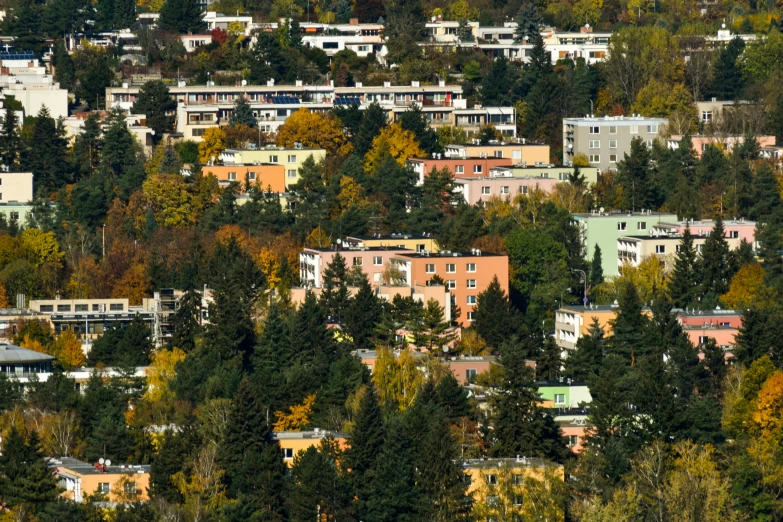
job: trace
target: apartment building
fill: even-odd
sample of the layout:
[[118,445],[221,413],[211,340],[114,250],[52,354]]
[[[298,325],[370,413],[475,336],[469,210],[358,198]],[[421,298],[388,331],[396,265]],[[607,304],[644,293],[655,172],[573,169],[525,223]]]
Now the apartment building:
[[[693,150],[699,159],[708,146],[715,146],[729,154],[736,146],[743,144],[745,140],[745,136],[741,135],[728,135],[716,136],[694,135],[690,137]],[[765,135],[755,137],[761,148],[771,148],[776,146],[776,140],[775,136]],[[674,135],[667,139],[667,147],[671,150],[675,150],[679,149],[683,136],[679,135]]]
[[494,197],[512,201],[518,195],[526,195],[535,190],[540,190],[547,193],[553,193],[555,186],[561,182],[554,178],[538,177],[491,177],[462,178],[455,180],[455,194],[461,195],[464,202],[469,205],[485,202]]
[[[227,30],[231,27],[242,27],[244,34],[249,35],[253,27],[253,18],[249,15],[228,15],[212,11],[208,11],[202,16],[202,21],[206,26],[209,32],[216,29]],[[199,0],[205,7],[214,2],[211,0]]]
[[375,23],[369,23],[359,24],[357,19],[351,19],[350,24],[328,24],[304,22],[300,24],[302,32],[302,44],[307,47],[322,49],[330,58],[341,51],[347,50],[352,51],[362,59],[374,53],[382,63],[387,50],[383,36],[383,24]]
[[702,346],[711,340],[715,341],[716,345],[726,350],[731,350],[735,345],[735,338],[742,326],[742,315],[740,311],[716,308],[712,310],[679,310],[677,316],[677,320],[682,326],[684,332],[694,346],[698,347]]
[[617,239],[627,236],[631,233],[646,234],[655,226],[661,223],[677,221],[677,215],[666,213],[654,213],[650,211],[638,212],[627,212],[617,211],[605,212],[599,210],[588,213],[573,214],[572,219],[580,228],[580,236],[586,257],[591,260],[596,245],[600,246],[602,258],[602,268],[605,276],[613,276],[619,274],[617,258],[618,254]]
[[457,321],[465,327],[472,321],[477,300],[477,296],[487,288],[496,276],[503,291],[508,292],[509,279],[508,256],[504,255],[484,252],[475,249],[470,252],[461,252],[441,251],[437,253],[418,253],[408,252],[395,254],[391,260],[391,266],[399,276],[400,282],[407,286],[426,284],[436,275],[443,279],[452,297],[452,305],[460,308],[461,314]]
[[286,189],[299,181],[299,170],[304,162],[312,156],[313,160],[317,163],[324,159],[326,155],[326,150],[306,147],[294,147],[290,148],[268,145],[262,148],[240,149],[226,149],[219,157],[224,166],[245,165],[260,165],[265,164],[282,166],[284,174],[284,184]]
[[416,173],[418,179],[417,184],[422,186],[425,176],[429,175],[433,168],[437,170],[447,169],[453,174],[456,179],[489,175],[490,169],[499,166],[511,166],[513,162],[512,158],[479,157],[443,158],[440,154],[436,154],[434,158],[409,158],[407,162],[408,166]]
[[62,489],[61,497],[77,502],[87,502],[87,496],[96,495],[105,495],[108,502],[145,502],[149,500],[148,493],[150,482],[151,465],[133,465],[117,464],[102,458],[97,462],[93,464],[70,457],[58,457],[51,460],[50,464],[59,480],[59,484]]
[[522,166],[547,165],[550,159],[550,145],[534,144],[526,143],[526,139],[522,139],[517,142],[506,143],[494,142],[483,144],[476,140],[469,144],[449,144],[444,147],[443,157],[450,159],[475,157],[508,158],[513,159],[513,164]]
[[[339,254],[344,258],[347,268],[359,267],[368,278],[370,284],[376,284],[382,282],[382,273],[389,268],[391,260],[397,255],[410,252],[409,250],[392,247],[358,247],[354,248],[348,247],[336,246],[331,248],[304,248],[300,255],[300,280],[302,285],[319,288],[323,287],[323,274],[328,265],[332,262],[335,256]],[[414,285],[406,285],[410,288]]]
[[334,431],[324,430],[315,427],[313,430],[303,431],[295,431],[273,432],[271,435],[272,440],[276,441],[280,447],[283,457],[284,462],[289,468],[293,466],[295,456],[305,451],[311,447],[320,447],[322,441],[329,439],[335,442],[341,450],[345,450],[347,446],[350,436],[346,434]]
[[379,234],[368,236],[349,236],[343,240],[343,245],[354,248],[369,247],[382,247],[403,249],[418,252],[427,252],[436,253],[440,250],[436,239],[429,234],[392,233],[383,235]]
[[42,353],[6,343],[0,343],[0,373],[4,374],[8,377],[25,378],[35,375],[48,373],[52,373],[52,363],[56,358],[48,354]]
[[45,66],[41,64],[32,52],[26,51],[0,52],[0,98],[12,97],[22,105],[25,117],[36,116],[44,105],[54,119],[68,117],[68,90],[61,88],[52,75],[47,73]]
[[668,120],[661,118],[648,118],[635,115],[630,117],[616,116],[573,118],[563,118],[563,164],[572,165],[575,155],[582,154],[588,159],[590,166],[597,167],[600,171],[611,170],[616,170],[618,161],[623,160],[625,154],[630,153],[632,140],[640,138],[650,147],[654,140],[658,138],[662,126],[668,124]]
[[0,170],[0,203],[25,203],[33,201],[33,176],[32,172],[21,172],[4,170]]
[[[448,367],[460,385],[467,385],[473,383],[479,374],[488,372],[491,366],[497,362],[495,356],[464,356],[452,357],[448,356],[439,359],[439,362]],[[352,355],[359,357],[361,362],[373,373],[378,357],[378,352],[375,350],[363,350],[352,351]],[[423,364],[424,360],[424,356],[421,352],[415,351],[410,352],[418,361],[422,361],[421,371],[427,371]],[[394,353],[398,357],[399,351]]]
[[[695,237],[704,237],[710,234],[714,228],[715,222],[709,218],[702,220],[682,220],[674,222],[670,222],[660,223],[655,226],[655,230],[664,233],[680,235],[684,233],[686,226],[690,229],[691,234]],[[725,233],[725,239],[730,240],[735,239],[741,241],[745,241],[755,246],[756,244],[755,235],[757,222],[742,218],[734,218],[730,220],[723,221],[723,225]]]
[[557,381],[537,381],[538,391],[544,408],[563,408],[565,409],[578,408],[593,401],[588,387],[584,382],[572,381],[568,379]]
[[576,343],[580,338],[589,334],[589,330],[593,324],[594,320],[598,321],[599,326],[604,330],[606,336],[611,334],[611,321],[616,317],[617,305],[595,305],[591,304],[587,306],[579,305],[571,305],[561,306],[555,313],[555,340],[558,346],[565,350],[572,350],[576,348]]
[[286,178],[284,165],[278,164],[261,163],[257,164],[204,165],[201,170],[203,175],[215,175],[221,187],[225,187],[234,182],[240,182],[244,186],[255,186],[260,190],[280,193],[286,191]]
[[[522,165],[515,165],[511,167],[494,167],[490,169],[489,177],[540,178],[553,178],[562,182],[567,182],[574,171],[574,167],[565,167],[548,164],[539,164],[531,165],[523,163]],[[600,174],[597,167],[580,167],[580,176],[584,178],[584,183],[588,186],[597,182]]]

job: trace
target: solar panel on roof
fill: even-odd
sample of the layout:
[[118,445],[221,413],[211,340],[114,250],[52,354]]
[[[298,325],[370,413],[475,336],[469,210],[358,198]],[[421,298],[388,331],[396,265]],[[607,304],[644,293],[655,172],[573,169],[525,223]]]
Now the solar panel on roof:
[[5,52],[0,52],[0,59],[7,60],[30,60],[34,59],[34,54],[30,51],[9,51]]

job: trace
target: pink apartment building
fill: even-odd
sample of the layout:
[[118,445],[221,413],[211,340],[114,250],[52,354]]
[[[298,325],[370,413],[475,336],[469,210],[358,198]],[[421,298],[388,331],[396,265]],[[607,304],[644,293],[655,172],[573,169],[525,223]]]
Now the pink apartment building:
[[534,177],[527,178],[505,177],[472,177],[455,179],[455,192],[461,194],[466,204],[473,205],[481,201],[485,202],[494,196],[499,198],[512,200],[519,194],[525,195],[537,189],[548,193],[552,193],[559,180],[554,178]]
[[[729,220],[725,220],[723,224],[726,234],[726,239],[729,240],[735,239],[737,245],[743,240],[755,246],[755,234],[756,222],[746,220],[742,217]],[[656,225],[656,227],[666,229],[679,235],[683,234],[687,224],[690,229],[691,234],[696,237],[705,237],[710,234],[714,227],[714,221],[710,219],[704,219],[706,220],[692,221],[664,222]]]
[[304,248],[300,255],[300,278],[303,286],[311,286],[319,288],[322,286],[324,271],[338,253],[346,260],[346,267],[350,269],[355,266],[359,266],[367,276],[371,284],[381,282],[381,276],[384,270],[389,264],[390,259],[400,254],[412,252],[405,249],[381,247],[359,247],[355,248]]
[[[699,159],[707,146],[712,145],[718,146],[726,152],[731,152],[736,145],[744,143],[744,136],[739,135],[727,136],[710,136],[696,135],[691,137],[692,145],[696,154]],[[775,136],[757,136],[757,140],[761,148],[767,148],[776,146],[776,140]],[[675,135],[669,138],[667,142],[668,148],[674,150],[679,148],[683,136]]]

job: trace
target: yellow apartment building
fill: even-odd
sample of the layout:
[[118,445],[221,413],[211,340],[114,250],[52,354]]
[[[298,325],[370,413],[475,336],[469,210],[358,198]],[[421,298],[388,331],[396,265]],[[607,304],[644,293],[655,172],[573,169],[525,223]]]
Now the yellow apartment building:
[[341,450],[346,449],[349,436],[342,433],[315,428],[313,431],[285,432],[273,432],[272,435],[273,440],[277,441],[283,454],[284,461],[288,467],[292,467],[294,458],[299,452],[303,452],[313,446],[320,446],[322,440],[327,439],[333,439]]
[[148,492],[150,483],[150,465],[126,465],[114,464],[108,461],[91,464],[74,458],[61,457],[51,461],[51,465],[55,467],[60,487],[64,490],[61,496],[76,502],[85,502],[88,496],[97,495],[106,495],[108,502],[145,502],[149,500]]

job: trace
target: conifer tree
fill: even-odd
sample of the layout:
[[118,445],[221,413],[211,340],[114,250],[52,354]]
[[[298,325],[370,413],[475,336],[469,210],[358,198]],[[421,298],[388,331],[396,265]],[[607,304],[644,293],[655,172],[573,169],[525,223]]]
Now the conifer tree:
[[626,283],[621,285],[618,302],[619,306],[616,316],[611,322],[613,334],[608,342],[612,353],[621,356],[632,366],[635,362],[635,358],[647,351],[642,342],[648,320],[642,313],[642,303],[635,285],[631,283]]
[[320,299],[320,305],[333,321],[341,322],[348,305],[349,297],[346,282],[346,277],[347,269],[345,259],[338,251],[324,270],[322,281],[322,291]]
[[452,373],[448,373],[439,381],[435,387],[435,401],[438,406],[452,424],[456,424],[462,418],[470,415],[470,406],[468,400],[468,392],[457,380]]
[[517,332],[517,317],[504,291],[500,286],[498,279],[495,276],[486,289],[477,296],[477,303],[474,309],[474,317],[473,326],[481,337],[493,348],[497,348],[506,340]]
[[322,441],[321,447],[312,446],[303,452],[295,456],[291,472],[291,485],[287,495],[290,520],[302,521],[315,520],[327,522],[337,522],[345,519],[348,501],[343,486],[343,480],[339,475],[334,453],[328,441]]
[[693,238],[689,226],[686,225],[677,253],[674,267],[668,287],[674,306],[685,308],[694,304],[698,295],[700,289],[699,285],[697,253],[694,247]]
[[12,170],[18,167],[22,150],[22,141],[19,135],[18,128],[18,120],[15,112],[9,103],[5,103],[5,110],[2,123],[0,130],[0,161],[7,167]]
[[553,336],[547,336],[541,353],[537,360],[536,371],[536,377],[541,380],[556,380],[560,377],[562,369],[561,348],[557,345]]
[[704,243],[700,263],[701,286],[700,291],[703,299],[709,294],[713,294],[713,301],[719,296],[727,292],[730,281],[733,274],[732,263],[732,257],[725,236],[725,230],[721,216],[715,220],[714,226]]
[[355,349],[369,349],[373,347],[372,341],[375,329],[383,313],[383,307],[373,292],[369,283],[365,277],[361,282],[357,293],[349,302],[344,319],[346,331],[351,338]]
[[173,332],[168,342],[170,348],[176,347],[188,353],[194,350],[197,336],[199,336],[202,330],[200,312],[201,314],[201,296],[192,289],[186,292],[179,302],[179,306],[173,316],[172,321]]
[[57,478],[49,467],[39,447],[40,441],[37,431],[31,431],[27,441],[13,425],[3,443],[3,451],[0,455],[0,503],[10,509],[20,506],[27,506],[35,512],[43,508],[45,503],[54,501],[58,496]]
[[387,124],[388,120],[386,114],[379,104],[373,102],[364,110],[361,123],[358,134],[354,138],[353,143],[355,153],[362,157],[371,149],[373,140]]
[[593,289],[604,282],[604,277],[602,263],[602,253],[600,248],[596,242],[590,267],[589,280],[590,287]]
[[543,26],[544,22],[534,3],[529,0],[523,3],[514,20],[517,26],[514,32],[514,43],[530,42],[535,39],[539,34],[539,30]]
[[538,389],[534,381],[532,369],[526,365],[526,355],[521,347],[507,345],[501,357],[502,381],[490,399],[493,441],[489,454],[495,457],[513,457],[518,455],[559,460],[564,456],[565,446],[559,429],[550,414],[540,408]]
[[144,114],[146,117],[146,125],[152,129],[155,133],[152,137],[153,143],[157,144],[163,137],[164,133],[172,130],[175,116],[169,113],[175,113],[177,108],[177,103],[175,99],[171,97],[168,87],[160,80],[150,80],[143,85],[139,90],[138,96],[132,108],[133,114]]
[[196,33],[202,28],[201,11],[196,0],[166,0],[160,11],[159,27],[166,31],[182,34],[186,34],[189,32]]
[[370,384],[365,387],[360,400],[349,448],[345,452],[343,460],[343,466],[349,473],[349,479],[352,485],[352,489],[357,497],[360,504],[367,500],[370,471],[374,466],[384,444],[385,436],[383,419],[374,386]]
[[601,367],[604,356],[604,330],[600,325],[597,318],[594,317],[588,331],[588,335],[580,337],[576,344],[576,348],[570,352],[565,361],[565,367],[564,374],[573,380],[582,381],[586,380],[591,374],[597,374]]
[[74,141],[73,152],[74,167],[77,181],[83,177],[91,176],[97,169],[100,163],[102,144],[102,132],[99,119],[96,113],[91,113],[85,121],[84,126],[81,133],[77,135]]
[[270,410],[278,411],[284,408],[282,397],[285,390],[284,363],[291,360],[292,356],[289,338],[289,329],[278,303],[271,303],[263,330],[256,343],[252,360],[254,372],[252,378],[261,398],[269,405]]
[[618,162],[616,179],[622,188],[622,208],[634,211],[638,209],[649,209],[655,207],[655,197],[650,168],[651,154],[646,144],[639,138],[632,139],[630,154],[626,154],[623,160]]
[[257,128],[257,119],[252,115],[252,110],[244,95],[240,95],[236,100],[231,114],[229,120],[229,125],[233,126],[244,124],[251,128]]

